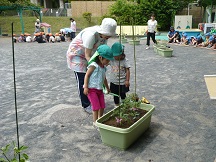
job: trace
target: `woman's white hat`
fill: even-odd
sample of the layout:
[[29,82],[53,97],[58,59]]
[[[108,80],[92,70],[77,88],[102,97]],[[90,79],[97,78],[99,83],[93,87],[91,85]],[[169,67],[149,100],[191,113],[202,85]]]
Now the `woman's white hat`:
[[117,22],[115,20],[111,18],[104,18],[102,21],[102,22],[97,32],[106,36],[114,36],[116,33]]

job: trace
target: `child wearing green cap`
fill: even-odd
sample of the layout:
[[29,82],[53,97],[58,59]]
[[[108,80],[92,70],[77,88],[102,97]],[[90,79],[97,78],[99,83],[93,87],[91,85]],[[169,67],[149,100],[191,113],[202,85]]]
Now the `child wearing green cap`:
[[[126,92],[130,91],[129,90],[130,82],[130,66],[127,59],[125,57],[124,50],[124,46],[118,42],[117,42],[113,44],[111,48],[113,53],[114,59],[113,61],[110,61],[111,71],[110,84],[110,88],[111,92],[120,96],[123,101],[126,97]],[[114,102],[116,106],[119,106],[120,103],[119,98],[118,96],[114,96]],[[120,92],[119,90],[120,88]]]
[[84,80],[84,86],[83,84],[84,91],[83,93],[88,96],[88,98],[92,106],[93,114],[93,124],[95,127],[95,121],[102,116],[104,111],[105,105],[105,101],[103,91],[103,83],[109,92],[110,92],[105,73],[106,73],[106,65],[108,65],[111,59],[112,61],[113,59],[113,57],[112,52],[110,47],[106,45],[100,45],[93,56],[95,57],[93,61],[87,66],[87,71]]

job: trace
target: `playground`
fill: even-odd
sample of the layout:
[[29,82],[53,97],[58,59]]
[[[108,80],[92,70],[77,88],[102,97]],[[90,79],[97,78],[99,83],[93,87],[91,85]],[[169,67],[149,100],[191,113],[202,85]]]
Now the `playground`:
[[[155,110],[152,116],[152,120],[149,129],[132,145],[125,151],[107,146],[102,143],[99,132],[92,125],[92,116],[83,111],[80,105],[77,93],[76,81],[73,72],[67,68],[66,59],[66,51],[70,42],[52,43],[46,43],[40,44],[35,42],[31,43],[14,43],[15,55],[18,117],[20,137],[20,144],[28,147],[26,152],[29,156],[31,162],[52,162],[56,161],[60,162],[83,161],[113,161],[158,162],[214,162],[216,157],[215,151],[216,149],[216,122],[215,118],[216,112],[215,106],[216,100],[210,98],[204,77],[204,75],[216,75],[216,51],[200,48],[195,48],[191,46],[180,46],[169,44],[173,50],[173,57],[164,57],[156,54],[151,46],[149,50],[145,50],[146,39],[141,40],[140,44],[135,47],[137,74],[137,92],[140,97],[144,96],[155,106]],[[0,92],[0,146],[3,146],[13,141],[16,141],[16,127],[14,103],[13,70],[13,64],[11,38],[6,38],[0,37],[0,51],[2,59],[0,61],[0,81],[1,85]],[[134,46],[125,42],[125,53],[131,65],[131,81],[130,92],[134,92]],[[111,95],[106,95],[106,112],[114,108],[113,100]],[[119,41],[117,38],[110,38],[107,44],[111,46],[114,42]],[[106,76],[109,81],[109,68]]]

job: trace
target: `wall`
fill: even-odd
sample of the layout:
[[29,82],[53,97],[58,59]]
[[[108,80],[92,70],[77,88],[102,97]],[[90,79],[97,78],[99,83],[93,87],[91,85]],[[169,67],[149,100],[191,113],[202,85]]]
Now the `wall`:
[[92,13],[92,16],[95,17],[99,17],[104,15],[108,13],[109,6],[110,6],[114,3],[116,3],[113,1],[71,1],[72,16],[77,17],[82,16],[83,13],[88,12]]
[[[193,4],[189,10],[189,15],[192,15],[192,26],[193,28],[197,28],[199,23],[202,23],[202,19],[203,9],[201,11],[201,7],[198,7],[194,5]],[[179,15],[188,15],[188,8],[185,8],[184,10],[176,14]]]

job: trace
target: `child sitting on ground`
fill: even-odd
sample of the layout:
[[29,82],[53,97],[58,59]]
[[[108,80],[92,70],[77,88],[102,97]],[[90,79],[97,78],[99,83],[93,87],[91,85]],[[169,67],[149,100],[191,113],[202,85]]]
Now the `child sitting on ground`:
[[61,41],[64,42],[65,42],[65,35],[62,33],[64,32],[60,33],[59,33]]
[[28,43],[32,42],[32,38],[30,34],[26,34],[26,42]]
[[176,31],[176,33],[173,41],[174,43],[178,43],[178,45],[181,41],[181,37],[179,31]]
[[51,32],[49,35],[50,36],[49,39],[49,43],[55,43],[55,39],[53,35],[52,34]]
[[213,45],[212,44],[212,49],[216,49],[216,33],[213,33],[214,40],[212,41]]
[[181,41],[183,45],[189,45],[190,41],[189,38],[186,33],[182,33],[182,36]]
[[117,42],[113,44],[111,48],[113,53],[114,59],[115,60],[110,61],[111,70],[110,89],[111,92],[118,95],[119,96],[114,96],[114,102],[116,106],[119,106],[120,102],[120,96],[123,101],[126,97],[126,92],[130,91],[129,90],[130,82],[130,64],[129,66],[128,61],[125,57],[124,50],[124,46],[118,42]]
[[20,34],[19,38],[18,36],[18,41],[19,43],[24,42],[24,38],[25,40],[24,35],[25,34]]
[[213,32],[212,36],[210,36],[209,41],[209,46],[208,44],[207,48],[212,48],[214,45],[216,41],[216,36]]
[[45,37],[46,42],[49,42],[49,39],[50,37],[48,32]]
[[56,32],[55,37],[55,41],[57,42],[61,42],[61,39],[58,32],[57,34]]
[[195,46],[196,47],[200,45],[203,41],[202,36],[200,35],[198,35],[197,38],[193,36],[191,36],[191,45]]
[[16,43],[17,41],[16,34],[13,34],[13,42]]
[[90,102],[91,102],[93,113],[93,126],[95,126],[95,121],[102,116],[104,111],[105,105],[105,101],[103,91],[103,84],[106,87],[108,92],[110,92],[106,77],[106,67],[113,58],[112,52],[110,47],[104,44],[105,45],[100,45],[93,56],[96,56],[94,60],[88,65],[86,74],[85,75],[83,89],[84,87],[84,94],[88,96]]
[[203,47],[207,47],[208,46],[210,42],[209,39],[211,35],[210,33],[206,33],[205,36],[205,41],[200,45]]

